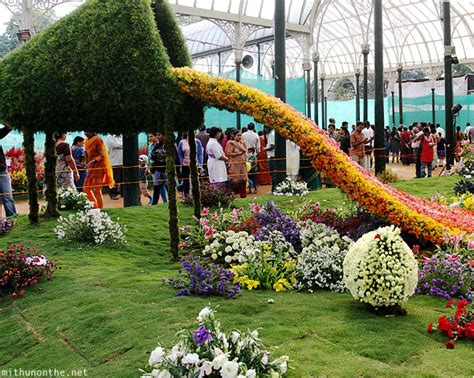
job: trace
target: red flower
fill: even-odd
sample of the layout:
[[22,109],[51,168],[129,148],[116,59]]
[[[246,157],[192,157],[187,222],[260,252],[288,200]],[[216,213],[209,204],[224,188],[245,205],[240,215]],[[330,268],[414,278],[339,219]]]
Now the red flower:
[[451,328],[449,330],[448,328],[447,336],[451,338],[454,338],[453,332]]
[[434,324],[430,323],[429,322],[427,332],[430,333],[434,332],[433,331],[433,325]]
[[380,234],[376,234],[374,238],[375,239],[380,239],[381,237],[381,235]]
[[450,324],[449,320],[447,320],[446,316],[443,316],[438,319],[438,330],[443,331],[448,331],[450,328]]
[[455,344],[454,341],[449,341],[445,343],[446,348],[449,349],[454,349]]
[[418,245],[414,245],[412,248],[413,255],[414,254],[418,254],[420,251],[420,246]]
[[451,307],[455,302],[454,300],[451,300],[447,302],[446,307],[447,308]]
[[463,300],[458,301],[457,306],[458,308],[462,308],[466,307],[469,303],[466,299],[461,299]]

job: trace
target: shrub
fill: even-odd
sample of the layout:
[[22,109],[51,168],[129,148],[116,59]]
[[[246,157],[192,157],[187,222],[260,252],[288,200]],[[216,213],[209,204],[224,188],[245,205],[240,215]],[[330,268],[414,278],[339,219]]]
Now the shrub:
[[345,290],[345,286],[343,282],[343,262],[348,249],[353,241],[346,237],[341,237],[337,231],[328,227],[323,224],[315,224],[311,221],[307,221],[302,227],[301,235],[302,237],[303,248],[296,265],[296,281],[295,288],[309,290],[327,289],[341,292]]
[[14,227],[15,223],[14,219],[10,218],[6,218],[8,219],[0,219],[0,236],[2,236],[9,232],[13,227]]
[[375,308],[399,306],[414,294],[418,279],[418,270],[416,261],[411,250],[401,237],[399,229],[392,226],[380,228],[366,234],[351,246],[343,262],[344,282],[354,298]]
[[[200,185],[201,197],[201,205],[208,208],[221,207],[227,207],[233,202],[235,198],[233,192],[228,189],[222,185],[217,185],[213,186],[208,183],[202,183],[202,181]],[[193,205],[193,200],[191,196],[186,197],[183,202],[188,205]]]
[[377,178],[384,183],[391,184],[391,183],[395,183],[401,181],[400,176],[391,170],[389,169],[385,169],[384,171],[378,174],[377,173]]
[[255,253],[249,256],[244,264],[231,266],[235,276],[235,280],[245,287],[250,290],[257,288],[279,291],[285,291],[291,289],[295,279],[294,273],[295,263],[293,258],[295,251],[290,243],[286,242],[281,232],[275,231],[268,240],[255,243]]
[[474,267],[469,265],[460,254],[448,253],[441,250],[431,257],[424,256],[420,265],[418,286],[416,292],[424,294],[442,297],[446,299],[457,297],[472,300],[474,292]]
[[163,280],[179,290],[176,296],[194,296],[192,295],[203,296],[212,295],[223,296],[229,299],[237,296],[240,292],[240,284],[234,282],[234,274],[229,270],[224,269],[221,265],[207,263],[198,257],[191,255],[182,259],[181,263],[183,270],[179,271],[180,278],[176,279]]
[[455,194],[460,195],[468,193],[474,194],[474,182],[471,180],[459,180],[455,185],[453,190]]
[[279,196],[304,196],[309,193],[306,182],[302,181],[297,181],[288,177],[284,181],[279,184],[278,185],[273,193],[274,195]]
[[36,285],[41,279],[50,279],[56,267],[55,265],[44,256],[36,252],[35,247],[27,247],[23,244],[12,244],[5,250],[0,248],[0,302],[9,294],[14,298],[22,297],[24,294],[24,288]]
[[58,208],[61,210],[73,210],[77,211],[82,210],[88,210],[92,208],[94,204],[89,201],[87,196],[85,193],[81,193],[76,191],[63,188],[59,188],[57,193],[58,195]]
[[107,213],[102,212],[98,209],[94,209],[87,211],[80,211],[67,217],[60,217],[58,220],[59,225],[55,229],[56,234],[59,239],[95,244],[118,243],[126,243],[124,234],[127,230],[125,226],[121,226],[120,224],[113,221]]
[[236,330],[227,335],[221,331],[220,323],[216,319],[214,309],[205,306],[200,312],[197,318],[199,325],[193,332],[185,330],[178,332],[178,342],[169,350],[159,346],[152,351],[145,369],[140,369],[144,377],[202,377],[206,376],[215,377],[281,377],[286,373],[288,357],[282,356],[274,360],[270,359],[271,355],[259,337],[257,330],[244,332]]

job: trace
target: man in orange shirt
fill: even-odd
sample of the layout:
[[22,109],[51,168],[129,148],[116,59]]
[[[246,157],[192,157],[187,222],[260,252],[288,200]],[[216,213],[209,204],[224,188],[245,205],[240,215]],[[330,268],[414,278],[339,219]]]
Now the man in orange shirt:
[[113,172],[108,153],[107,148],[103,140],[95,133],[89,132],[85,132],[87,139],[85,142],[85,151],[87,159],[87,163],[86,167],[88,170],[84,183],[84,191],[87,195],[89,200],[94,203],[94,208],[103,208],[102,186],[106,185],[113,188],[114,184]]
[[351,134],[350,139],[351,146],[350,153],[351,158],[358,163],[366,168],[364,163],[365,151],[364,146],[367,140],[362,132],[363,128],[363,122],[357,122],[356,130]]

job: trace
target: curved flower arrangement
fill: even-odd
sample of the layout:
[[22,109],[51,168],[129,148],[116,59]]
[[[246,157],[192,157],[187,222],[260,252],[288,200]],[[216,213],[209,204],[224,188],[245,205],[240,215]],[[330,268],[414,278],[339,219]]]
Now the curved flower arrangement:
[[298,144],[303,154],[311,159],[313,166],[330,178],[332,182],[346,192],[348,196],[370,212],[381,216],[405,231],[442,245],[447,234],[452,235],[471,234],[474,230],[474,221],[472,214],[429,202],[395,189],[382,183],[369,172],[354,162],[311,120],[278,99],[253,88],[240,84],[228,79],[214,77],[188,68],[174,68],[173,72],[180,88],[184,93],[216,108],[237,111],[253,116],[256,121],[273,128],[284,137]]

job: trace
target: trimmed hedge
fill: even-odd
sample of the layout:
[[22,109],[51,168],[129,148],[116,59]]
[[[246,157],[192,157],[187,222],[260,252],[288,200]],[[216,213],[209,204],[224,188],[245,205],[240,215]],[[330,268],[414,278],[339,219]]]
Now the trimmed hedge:
[[[7,55],[0,63],[0,119],[17,128],[23,127],[35,131],[67,131],[86,130],[104,133],[128,134],[144,131],[163,130],[164,112],[181,107],[185,98],[179,91],[169,71],[170,65],[165,49],[155,24],[149,0],[89,0],[88,2],[35,37],[30,41]],[[176,126],[186,129],[190,126],[178,122]]]

